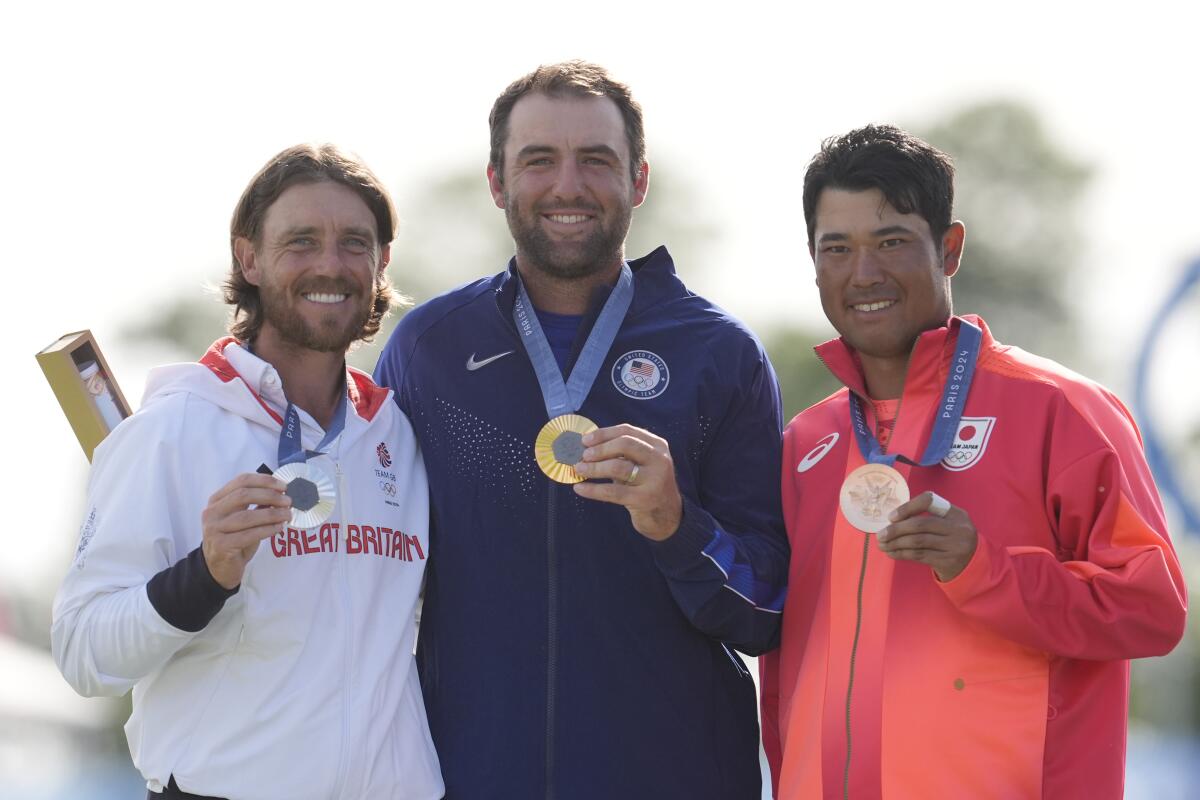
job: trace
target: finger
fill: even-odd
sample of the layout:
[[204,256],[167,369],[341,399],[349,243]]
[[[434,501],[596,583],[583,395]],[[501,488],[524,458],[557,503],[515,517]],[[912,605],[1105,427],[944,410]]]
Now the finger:
[[222,487],[209,498],[208,504],[212,505],[219,502],[233,493],[244,488],[272,489],[278,492],[283,492],[286,488],[286,484],[272,475],[266,475],[259,473],[244,473],[237,476]]
[[924,550],[942,553],[949,552],[949,538],[943,535],[926,533],[922,532],[879,540],[879,546],[881,550],[891,553],[900,552],[907,550]]
[[600,483],[584,482],[573,485],[576,494],[584,498],[619,505],[628,505],[631,499],[632,488],[620,483]]
[[623,459],[644,465],[656,458],[661,457],[662,453],[651,443],[635,437],[623,436],[592,446],[587,446],[583,453],[582,460],[588,462],[596,462],[608,459]]
[[929,533],[944,536],[949,534],[952,523],[927,515],[921,515],[902,519],[887,526],[876,535],[880,542],[885,542],[917,534]]
[[276,525],[264,525],[241,531],[226,537],[227,541],[222,543],[233,549],[243,550],[256,545],[260,542],[273,536],[282,533],[286,526]]
[[608,479],[628,485],[633,485],[632,479],[636,471],[638,484],[644,484],[647,479],[647,469],[627,459],[621,458],[615,458],[592,462],[580,462],[574,465],[575,472],[590,480],[599,479]]
[[667,446],[665,440],[646,430],[626,423],[604,428],[599,428],[586,434],[582,438],[585,446],[591,447],[626,437],[648,444],[652,449],[661,450]]
[[952,506],[943,498],[930,491],[925,491],[898,507],[889,515],[889,519],[894,522],[902,520],[921,514],[932,514],[937,511],[943,511],[934,515],[943,518]]
[[909,548],[907,549],[893,550],[885,551],[886,555],[895,560],[905,560],[928,564],[932,564],[940,561],[944,559],[946,554],[941,552],[918,548]]
[[934,516],[945,518],[952,508],[950,502],[936,493],[930,492],[930,503],[926,512]]
[[209,507],[218,518],[227,516],[237,511],[256,506],[275,507],[289,507],[292,503],[291,498],[282,491],[278,491],[273,488],[255,488],[241,487],[234,490],[217,502]]
[[238,511],[214,521],[210,528],[213,534],[224,536],[241,533],[254,528],[265,526],[271,526],[277,528],[291,519],[291,510],[287,508],[263,507]]

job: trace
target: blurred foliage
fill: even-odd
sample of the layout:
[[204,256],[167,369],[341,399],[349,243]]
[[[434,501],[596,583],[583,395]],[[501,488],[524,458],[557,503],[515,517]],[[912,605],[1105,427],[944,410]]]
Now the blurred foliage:
[[799,327],[777,327],[769,330],[763,340],[780,384],[783,397],[785,422],[790,420],[801,411],[837,390],[841,386],[814,353],[812,347],[830,337],[830,333]]
[[1078,267],[1078,206],[1092,171],[1050,139],[1033,110],[1017,102],[1000,101],[973,106],[927,127],[914,127],[918,134],[953,157],[956,165],[956,217],[964,221],[967,231],[964,265],[952,280],[956,312],[980,313],[1000,340],[1075,366],[1079,356],[1072,300],[1063,290],[1071,273]]

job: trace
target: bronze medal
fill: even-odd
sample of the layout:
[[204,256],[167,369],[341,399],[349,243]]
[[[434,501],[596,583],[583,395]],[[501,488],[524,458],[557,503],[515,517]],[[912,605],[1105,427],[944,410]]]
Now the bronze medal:
[[540,468],[548,477],[557,482],[567,484],[579,483],[585,479],[572,468],[582,459],[582,454],[585,448],[582,442],[582,435],[597,429],[596,424],[584,417],[574,414],[566,414],[553,418],[541,429],[536,438],[534,446],[534,454]]
[[867,533],[877,533],[889,525],[888,514],[910,499],[910,492],[904,477],[892,467],[877,463],[867,463],[852,471],[845,479],[840,491],[840,507],[845,518],[856,528]]

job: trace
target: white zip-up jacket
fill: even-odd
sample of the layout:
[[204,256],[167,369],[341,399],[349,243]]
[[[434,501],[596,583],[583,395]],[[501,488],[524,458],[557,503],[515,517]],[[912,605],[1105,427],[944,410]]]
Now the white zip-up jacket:
[[[428,550],[428,497],[425,470],[409,423],[386,391],[357,371],[347,370],[348,403],[344,432],[309,463],[333,476],[339,498],[329,521],[305,531],[289,528],[261,543],[235,594],[215,583],[203,563],[201,514],[210,496],[240,473],[275,467],[285,399],[278,372],[230,339],[223,339],[197,364],[170,365],[151,372],[142,409],[118,426],[96,450],[77,555],[55,601],[52,640],[55,658],[68,683],[85,696],[133,694],[133,712],[125,729],[134,763],[156,792],[173,777],[183,791],[233,800],[367,798],[432,800],[445,792],[430,736],[413,657],[416,605]],[[325,433],[301,411],[303,447],[314,449]]]

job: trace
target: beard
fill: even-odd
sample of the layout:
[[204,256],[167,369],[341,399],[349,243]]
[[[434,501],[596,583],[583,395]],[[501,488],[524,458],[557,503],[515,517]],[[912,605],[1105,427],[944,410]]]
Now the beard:
[[[359,339],[372,311],[377,293],[374,289],[370,297],[363,299],[356,286],[346,281],[318,281],[297,290],[294,296],[274,284],[265,281],[258,287],[264,322],[278,333],[280,340],[299,348],[322,352],[345,353],[351,344]],[[295,308],[295,303],[304,302],[300,295],[310,292],[347,294],[346,303],[360,302],[353,315],[343,321],[342,313],[332,311],[321,316],[314,326]]]
[[561,279],[578,279],[604,270],[623,259],[625,239],[631,223],[632,209],[630,204],[621,204],[609,224],[605,225],[598,208],[589,207],[582,209],[576,204],[572,208],[596,213],[599,223],[594,231],[584,238],[570,241],[557,241],[552,239],[539,224],[541,214],[550,209],[538,210],[526,216],[516,198],[505,193],[505,211],[507,223],[518,251],[533,268],[551,277]]

